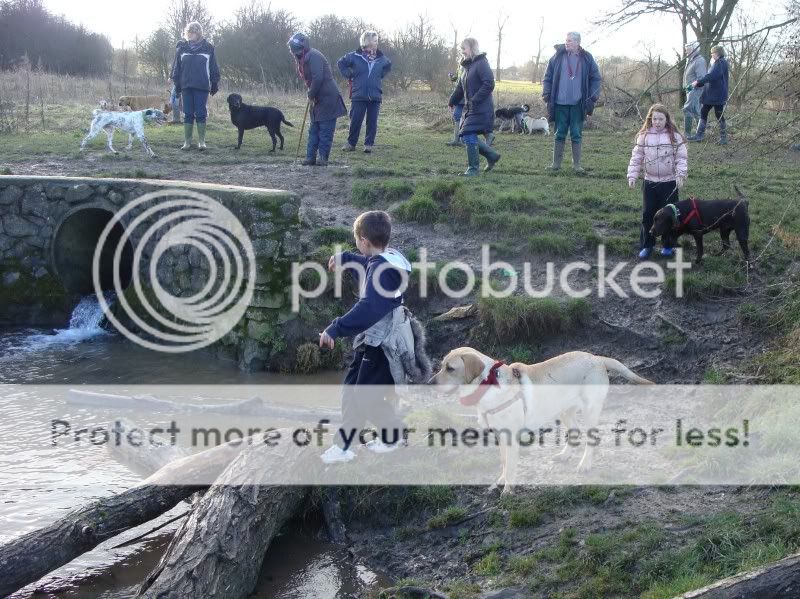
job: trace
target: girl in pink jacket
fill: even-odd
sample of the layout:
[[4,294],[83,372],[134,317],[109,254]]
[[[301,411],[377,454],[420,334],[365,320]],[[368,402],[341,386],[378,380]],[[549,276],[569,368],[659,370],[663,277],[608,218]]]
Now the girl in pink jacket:
[[[677,131],[666,107],[660,104],[654,104],[649,110],[643,126],[637,135],[627,173],[629,187],[633,189],[640,174],[644,171],[642,225],[641,223],[639,259],[647,259],[651,254],[656,240],[650,232],[655,214],[660,208],[679,200],[678,191],[684,184],[688,173],[688,156],[686,140]],[[661,251],[662,256],[669,257],[674,254],[673,240],[669,235],[662,238],[663,247]]]

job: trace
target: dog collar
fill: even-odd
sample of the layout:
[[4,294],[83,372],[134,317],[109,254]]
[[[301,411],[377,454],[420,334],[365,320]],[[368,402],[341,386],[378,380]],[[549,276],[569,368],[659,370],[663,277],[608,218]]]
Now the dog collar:
[[676,226],[679,220],[679,211],[676,205],[674,204],[668,204],[667,206],[671,208],[673,213],[673,219]]
[[499,382],[497,376],[498,369],[505,364],[503,361],[497,361],[490,369],[488,375],[479,384],[478,388],[467,396],[460,398],[460,404],[467,406],[476,405],[491,386],[499,386]]

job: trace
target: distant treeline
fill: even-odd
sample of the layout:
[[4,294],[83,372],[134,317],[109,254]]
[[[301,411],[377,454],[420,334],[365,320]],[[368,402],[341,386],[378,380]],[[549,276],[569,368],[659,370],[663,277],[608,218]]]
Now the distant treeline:
[[23,63],[26,54],[33,65],[38,65],[46,71],[65,74],[95,76],[108,74],[112,67],[113,48],[108,39],[100,34],[90,32],[48,12],[40,0],[1,0],[0,5],[0,69],[6,70]]
[[[86,30],[48,12],[41,0],[0,0],[0,69],[15,68],[25,64],[26,54],[31,64],[47,71],[75,75],[107,76],[112,73],[129,77],[143,75],[168,78],[180,29],[173,12],[168,11],[161,22],[154,22],[154,32],[125,50],[114,49],[106,37]],[[178,0],[175,4],[204,11],[207,38],[215,44],[222,76],[230,83],[262,84],[265,88],[288,90],[298,87],[299,83],[292,57],[288,53],[286,42],[295,31],[302,30],[310,36],[312,43],[334,63],[339,57],[357,47],[360,34],[366,29],[378,29],[359,19],[346,19],[331,15],[320,16],[309,23],[300,22],[290,11],[272,9],[257,2],[251,2],[238,9],[230,20],[214,24],[201,1]],[[390,34],[381,31],[381,48],[393,61],[392,76],[385,82],[389,86],[407,90],[414,82],[421,82],[433,89],[450,87],[447,71],[455,69],[456,60],[455,49],[438,36],[427,17],[420,18]],[[192,20],[192,14],[185,14],[184,19]]]

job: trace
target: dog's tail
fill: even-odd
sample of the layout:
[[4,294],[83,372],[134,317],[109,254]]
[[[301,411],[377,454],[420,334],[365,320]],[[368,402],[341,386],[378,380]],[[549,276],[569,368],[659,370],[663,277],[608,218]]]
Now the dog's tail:
[[414,356],[405,356],[408,363],[404,364],[405,370],[410,376],[411,384],[424,384],[431,379],[433,371],[432,364],[425,347],[426,343],[426,335],[424,325],[415,317],[409,311],[408,315],[414,343]]
[[623,364],[617,360],[609,357],[598,356],[605,366],[607,370],[615,373],[633,383],[645,385],[656,384],[651,381],[637,375]]
[[281,119],[282,123],[290,127],[294,127],[294,126],[291,122],[287,121],[283,115],[281,115]]

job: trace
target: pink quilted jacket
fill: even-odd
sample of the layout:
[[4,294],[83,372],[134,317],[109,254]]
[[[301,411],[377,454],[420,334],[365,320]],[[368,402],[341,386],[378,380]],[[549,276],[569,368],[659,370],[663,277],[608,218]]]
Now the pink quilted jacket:
[[639,135],[636,144],[633,149],[627,173],[627,179],[637,179],[643,169],[645,181],[660,182],[674,181],[678,177],[686,178],[688,174],[688,154],[686,141],[679,133],[675,132],[675,143],[673,144],[668,131],[657,132],[651,127],[647,132]]

